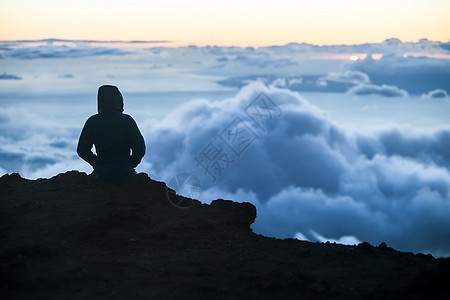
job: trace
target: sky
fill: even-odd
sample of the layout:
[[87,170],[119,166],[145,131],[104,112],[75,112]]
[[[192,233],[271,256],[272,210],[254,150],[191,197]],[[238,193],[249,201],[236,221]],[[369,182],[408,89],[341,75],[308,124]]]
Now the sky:
[[26,0],[0,0],[0,40],[13,40],[50,38],[112,40],[169,40],[175,45],[197,44],[195,45],[250,46],[281,45],[291,42],[304,42],[316,44],[356,44],[368,42],[377,42],[394,37],[407,41],[416,41],[422,38],[447,42],[450,38],[450,22],[448,16],[450,9],[450,2],[445,0],[353,0],[337,1],[333,0],[299,1],[291,0],[269,1],[265,0],[251,1],[234,0],[224,1],[190,0],[145,1],[133,0],[126,1],[116,0],[44,0],[40,1]]
[[[384,242],[398,250],[427,253],[437,256],[450,256],[450,57],[448,1],[288,1],[167,1],[160,3],[145,1],[0,1],[0,123],[0,175],[16,172],[29,179],[48,178],[72,169],[90,173],[93,169],[76,155],[76,147],[82,126],[88,117],[96,113],[96,93],[99,85],[116,84],[124,96],[125,112],[135,119],[146,141],[147,153],[136,171],[148,173],[151,178],[168,182],[188,174],[196,178],[198,199],[207,203],[217,198],[251,202],[258,208],[258,216],[252,227],[255,232],[275,237],[354,244],[366,241],[374,245]],[[204,154],[216,150],[216,159],[210,162]],[[183,193],[189,192],[189,185],[184,185]]]

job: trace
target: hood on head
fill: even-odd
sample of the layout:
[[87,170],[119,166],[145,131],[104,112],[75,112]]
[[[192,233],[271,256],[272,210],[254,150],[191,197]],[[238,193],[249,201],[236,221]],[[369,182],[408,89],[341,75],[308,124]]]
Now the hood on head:
[[116,86],[108,85],[104,85],[99,87],[97,101],[98,99],[98,113],[105,113],[118,111],[119,112],[123,112],[123,99],[122,95],[119,90]]

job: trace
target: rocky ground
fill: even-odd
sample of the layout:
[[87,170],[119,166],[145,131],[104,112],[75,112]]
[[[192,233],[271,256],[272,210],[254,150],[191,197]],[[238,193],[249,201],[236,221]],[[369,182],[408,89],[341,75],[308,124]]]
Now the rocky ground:
[[436,259],[430,255],[402,253],[384,245],[372,246],[366,243],[354,246],[325,243],[314,243],[289,239],[282,240],[254,234],[250,227],[257,215],[254,205],[218,199],[208,205],[175,195],[164,183],[151,180],[146,174],[140,174],[121,187],[107,185],[85,174],[73,171],[58,175],[50,179],[26,180],[15,174],[0,177],[0,293],[3,299],[445,299],[450,293],[450,259]]

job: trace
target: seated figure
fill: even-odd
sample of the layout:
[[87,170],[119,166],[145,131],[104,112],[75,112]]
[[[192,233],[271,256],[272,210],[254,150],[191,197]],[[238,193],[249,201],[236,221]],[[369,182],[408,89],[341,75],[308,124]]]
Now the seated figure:
[[[98,113],[90,117],[86,122],[80,135],[77,150],[78,155],[92,166],[94,170],[92,174],[96,175],[104,181],[112,184],[119,185],[127,181],[136,175],[135,168],[140,162],[145,153],[145,143],[136,123],[132,117],[123,113],[123,97],[119,90],[116,86],[104,85],[98,89]],[[95,146],[96,154],[91,151],[93,145]]]

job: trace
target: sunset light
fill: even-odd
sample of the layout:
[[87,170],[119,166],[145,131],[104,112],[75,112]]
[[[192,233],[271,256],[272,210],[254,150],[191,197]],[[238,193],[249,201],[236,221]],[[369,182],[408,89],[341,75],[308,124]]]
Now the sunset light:
[[422,38],[444,41],[448,41],[450,37],[449,1],[441,0],[403,0],[359,1],[355,0],[337,1],[332,0],[304,1],[285,0],[277,1],[246,1],[232,0],[224,2],[199,0],[190,1],[174,0],[159,2],[131,0],[127,1],[79,0],[40,0],[2,0],[0,4],[0,26],[4,29],[0,33],[0,40],[56,38],[108,40],[169,40],[176,46],[194,44],[198,45],[249,46],[279,45],[294,42],[304,42],[316,44],[348,44],[370,42],[376,42],[393,37],[408,41],[416,41]]

